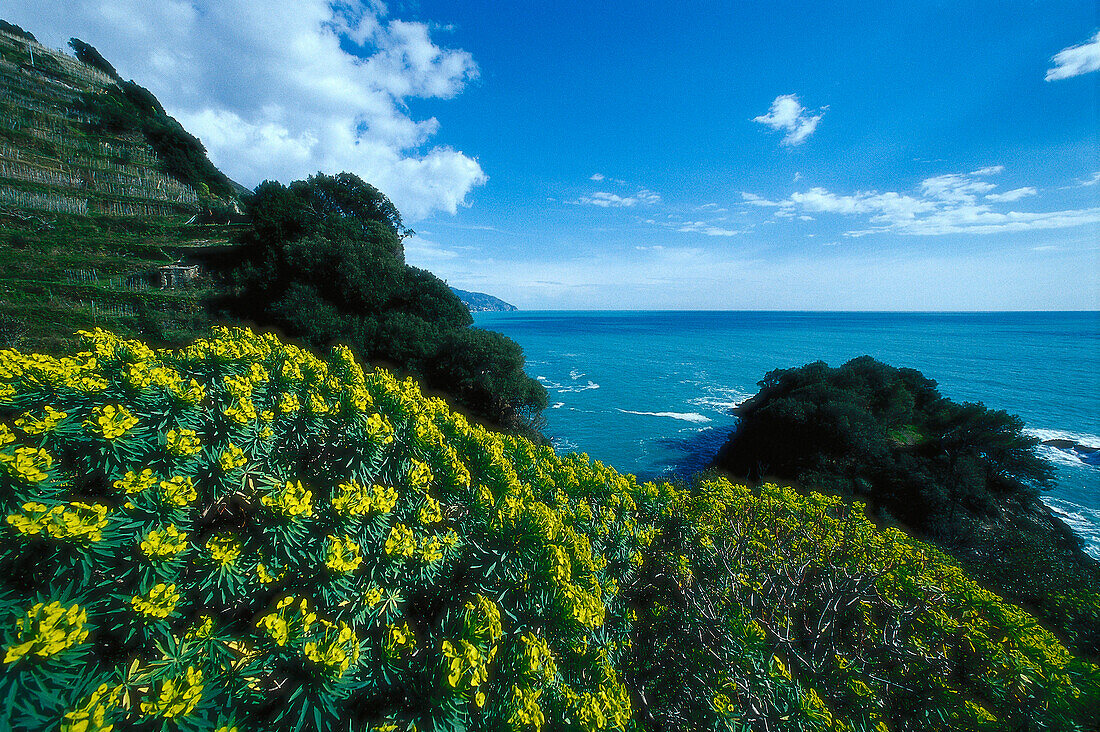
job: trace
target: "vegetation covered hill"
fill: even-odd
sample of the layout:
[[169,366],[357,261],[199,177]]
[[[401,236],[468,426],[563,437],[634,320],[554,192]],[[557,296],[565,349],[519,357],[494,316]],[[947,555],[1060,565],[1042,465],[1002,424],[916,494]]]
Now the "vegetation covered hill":
[[80,59],[38,44],[30,33],[6,23],[0,26],[0,340],[54,351],[72,342],[72,333],[83,326],[102,325],[162,342],[186,342],[210,325],[201,307],[202,294],[193,290],[158,290],[157,268],[195,251],[227,243],[227,227],[188,224],[204,211],[232,208],[235,193],[227,179],[210,164],[200,143],[168,116],[152,95],[133,82],[124,82],[93,48],[74,39],[72,44]]
[[[70,43],[77,58],[40,46],[28,32],[7,23],[0,27],[0,327],[0,344],[57,352],[72,344],[76,330],[100,326],[162,346],[188,343],[216,322],[248,322],[278,330],[316,348],[341,339],[363,358],[421,378],[428,387],[447,394],[477,418],[534,435],[546,391],[523,373],[520,347],[499,334],[468,328],[472,321],[462,302],[433,274],[406,265],[401,240],[407,234],[398,211],[383,194],[353,175],[317,176],[285,186],[267,181],[253,193],[241,190],[210,163],[200,142],[180,126],[149,91],[132,81],[124,81],[96,49],[74,38]],[[183,268],[164,270],[179,261]]]
[[1088,729],[1096,719],[1098,668],[1074,656],[1028,614],[978,586],[939,550],[870,523],[859,504],[767,486],[756,492],[719,479],[685,487],[644,484],[580,455],[559,456],[522,438],[487,432],[383,371],[364,373],[345,348],[325,359],[244,330],[222,330],[186,349],[157,352],[102,332],[88,334],[84,351],[62,359],[0,351],[0,651],[0,726],[16,730],[264,730],[271,729],[672,730],[1063,730]]
[[897,369],[863,356],[834,369],[822,362],[768,373],[760,383],[761,391],[737,409],[741,421],[718,457],[718,466],[740,479],[758,480],[768,476],[869,501],[879,517],[895,520],[953,553],[971,573],[996,592],[1028,607],[1087,655],[1100,657],[1100,565],[1080,549],[1077,538],[1039,500],[1040,490],[1052,482],[1052,467],[1034,452],[1038,440],[1025,434],[1021,418],[974,403],[959,404],[941,396],[934,382],[913,369]]
[[484,293],[467,291],[452,287],[451,289],[467,307],[472,312],[499,311],[509,312],[517,310],[516,306],[490,295]]

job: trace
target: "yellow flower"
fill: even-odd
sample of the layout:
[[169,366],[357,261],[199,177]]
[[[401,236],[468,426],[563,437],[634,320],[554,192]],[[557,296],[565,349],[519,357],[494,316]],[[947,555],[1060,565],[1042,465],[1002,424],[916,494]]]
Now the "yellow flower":
[[202,448],[201,443],[195,431],[193,430],[181,429],[183,430],[169,430],[166,435],[166,450],[169,454],[181,457],[188,457],[196,454],[200,452]]
[[326,632],[320,640],[307,642],[303,648],[303,656],[322,667],[327,675],[335,679],[341,678],[351,665],[359,659],[359,642],[353,630],[344,621],[334,625],[322,620]]
[[387,419],[378,413],[374,413],[368,417],[366,425],[366,431],[368,439],[372,442],[383,445],[387,444],[393,440],[393,428]]
[[397,492],[395,488],[375,485],[370,489],[353,480],[339,485],[337,490],[332,497],[332,506],[337,513],[346,518],[359,517],[365,516],[373,510],[383,514],[392,510],[397,501]]
[[422,524],[429,524],[436,523],[442,520],[441,508],[439,502],[434,499],[430,496],[425,496],[425,502],[419,511],[418,518]]
[[147,594],[132,596],[131,603],[136,611],[147,617],[166,619],[174,610],[180,598],[180,594],[176,590],[176,584],[157,583]]
[[434,536],[423,540],[419,549],[419,556],[422,562],[429,563],[440,561],[443,557],[443,546],[438,537]]
[[101,504],[88,504],[80,502],[73,502],[65,506],[59,506],[52,509],[47,531],[51,537],[61,540],[99,542],[102,538],[102,530],[108,523],[106,506]]
[[400,625],[396,625],[390,624],[386,625],[386,631],[384,643],[384,649],[388,656],[393,657],[400,655],[404,649],[413,647],[415,644],[415,639],[406,621]]
[[74,710],[65,714],[58,732],[111,732],[114,724],[106,724],[106,713],[119,704],[122,691],[121,687],[111,687],[106,684],[101,684],[89,697]]
[[77,603],[65,608],[58,600],[48,604],[38,603],[28,610],[16,623],[16,640],[6,648],[4,663],[14,663],[28,654],[44,658],[55,655],[84,641],[89,633],[84,627],[87,618],[86,613]]
[[249,461],[243,450],[232,443],[229,443],[226,450],[222,452],[219,458],[219,465],[224,472],[228,472],[234,469],[244,466]]
[[537,678],[541,678],[551,682],[556,674],[556,666],[552,652],[546,640],[537,636],[533,632],[529,632],[520,637],[524,647],[523,657],[526,664],[526,672]]
[[363,560],[360,554],[360,546],[349,537],[340,538],[330,535],[326,561],[326,566],[333,571],[340,574],[345,574],[353,571],[359,567]]
[[0,452],[0,463],[11,476],[29,483],[37,483],[45,480],[52,465],[53,459],[44,449],[28,447],[18,447],[13,455],[6,452]]
[[411,486],[421,488],[425,490],[429,487],[433,479],[433,475],[429,466],[421,461],[413,459],[408,477],[408,481]]
[[[530,727],[537,732],[541,729],[546,720],[538,700],[542,693],[541,689],[532,689],[513,684],[509,706],[512,711],[508,719],[509,724],[517,726]],[[606,724],[586,724],[582,717],[581,724],[582,729],[601,729],[607,726]]]
[[159,486],[161,499],[164,503],[184,508],[197,498],[197,494],[190,476],[176,476],[166,481],[160,481]]
[[412,557],[416,550],[417,546],[417,541],[411,530],[404,525],[400,523],[392,527],[384,546],[386,554],[391,555],[395,554],[401,556],[408,557]]
[[263,563],[256,563],[255,571],[259,580],[264,584],[270,584],[282,580],[286,574],[285,568],[275,573],[271,572]]
[[301,481],[291,482],[287,481],[283,488],[261,498],[262,504],[269,507],[276,513],[287,518],[307,517],[312,515],[312,492],[304,488]]
[[126,407],[121,405],[104,405],[93,410],[93,419],[85,420],[85,425],[93,432],[101,435],[104,439],[112,441],[124,435],[138,424],[138,419],[132,415]]
[[277,602],[275,611],[263,616],[257,623],[257,627],[262,628],[271,639],[280,647],[286,645],[292,634],[296,636],[304,636],[308,635],[312,626],[318,619],[317,615],[309,609],[308,602],[304,597],[300,600],[293,596],[286,596]]
[[129,470],[122,479],[113,482],[113,486],[116,490],[120,490],[129,495],[141,492],[156,485],[159,479],[150,468],[144,468],[139,475]]
[[15,441],[15,436],[12,430],[6,424],[0,424],[0,446],[7,445]]
[[[7,516],[6,521],[17,533],[27,536],[37,535],[43,532],[50,518],[53,509],[43,504],[36,502],[26,502],[21,506],[20,513],[14,513]],[[54,507],[63,510],[62,506]]]
[[213,562],[224,568],[233,564],[242,552],[243,547],[239,540],[230,532],[219,532],[209,538],[205,545]]
[[185,387],[181,383],[172,385],[169,389],[173,398],[182,403],[193,405],[197,405],[201,403],[205,397],[205,387],[193,378]]
[[27,434],[34,435],[39,435],[52,431],[58,423],[67,417],[67,413],[56,410],[48,405],[44,407],[44,416],[40,419],[32,415],[28,412],[15,420],[15,426]]
[[168,719],[189,716],[201,699],[204,686],[202,671],[189,665],[183,678],[173,679],[165,679],[160,682],[160,689],[156,699],[140,703],[141,713],[146,716],[158,716]]
[[257,419],[257,413],[254,405],[251,399],[247,397],[239,397],[227,408],[222,413],[229,419],[241,425],[245,425]]
[[188,641],[203,640],[208,639],[213,635],[214,623],[213,618],[207,615],[201,615],[196,624],[186,631],[183,640]]
[[364,601],[368,607],[374,607],[382,600],[383,594],[383,589],[373,584],[364,594]]

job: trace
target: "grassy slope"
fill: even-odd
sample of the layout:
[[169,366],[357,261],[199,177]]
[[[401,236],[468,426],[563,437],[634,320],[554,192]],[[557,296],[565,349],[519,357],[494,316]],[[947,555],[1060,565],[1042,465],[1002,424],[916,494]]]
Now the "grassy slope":
[[156,267],[187,257],[190,249],[228,244],[228,227],[187,225],[202,205],[194,189],[165,174],[163,164],[146,140],[135,134],[114,135],[89,131],[89,117],[81,111],[81,95],[110,88],[114,80],[69,56],[0,31],[0,343],[55,352],[71,342],[72,331],[97,325],[162,343],[183,343],[206,329],[210,322],[202,307],[203,287],[174,290],[157,290]]

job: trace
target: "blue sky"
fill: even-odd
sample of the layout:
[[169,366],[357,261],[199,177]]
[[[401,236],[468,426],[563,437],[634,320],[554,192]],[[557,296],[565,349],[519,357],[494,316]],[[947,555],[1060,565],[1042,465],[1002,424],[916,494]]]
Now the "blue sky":
[[124,74],[147,84],[207,145],[215,162],[247,186],[267,177],[289,180],[315,170],[350,169],[377,184],[403,209],[419,235],[407,243],[408,258],[460,287],[488,292],[530,309],[1096,309],[1100,304],[1100,19],[1096,2],[737,3],[575,2],[542,3],[424,2],[375,5],[263,2],[5,2],[4,15],[56,46],[75,34],[99,47]]

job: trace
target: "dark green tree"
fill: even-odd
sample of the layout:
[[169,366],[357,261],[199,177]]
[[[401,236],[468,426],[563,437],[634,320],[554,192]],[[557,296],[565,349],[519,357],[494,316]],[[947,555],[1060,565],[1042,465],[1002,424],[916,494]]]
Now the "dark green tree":
[[805,489],[820,489],[860,498],[881,518],[896,520],[953,553],[971,572],[999,594],[1034,611],[1086,655],[1100,655],[1100,566],[1080,549],[1079,540],[1039,502],[1040,491],[1053,484],[1053,467],[1035,453],[1038,440],[1024,433],[1024,422],[1017,416],[976,403],[958,403],[941,396],[934,381],[911,369],[898,369],[864,356],[833,369],[823,362],[769,372],[760,383],[761,391],[738,409],[740,423],[719,454],[716,465],[739,479],[794,481]]
[[121,81],[120,77],[113,65],[104,58],[96,48],[77,38],[70,38],[69,45],[73,50],[78,60],[103,72],[116,80]]
[[508,429],[531,429],[547,402],[544,388],[525,374],[520,346],[498,334],[472,329],[470,312],[446,285],[432,273],[405,264],[402,239],[412,233],[404,224],[398,211],[384,194],[351,173],[318,175],[286,185],[266,180],[246,202],[251,224],[243,238],[242,259],[230,273],[237,294],[227,303],[228,314],[267,327],[274,327],[316,349],[337,341],[351,346],[364,359],[421,378],[427,387],[450,396],[474,416]]

